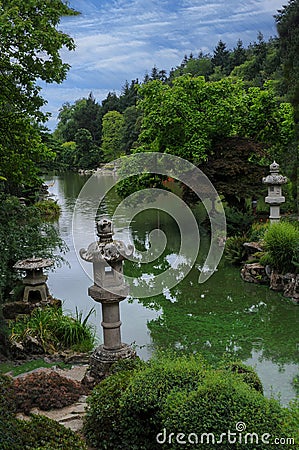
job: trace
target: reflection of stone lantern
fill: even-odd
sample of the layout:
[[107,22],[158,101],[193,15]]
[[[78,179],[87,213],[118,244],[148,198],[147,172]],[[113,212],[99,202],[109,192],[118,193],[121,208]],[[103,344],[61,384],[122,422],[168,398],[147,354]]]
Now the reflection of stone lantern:
[[102,320],[101,324],[103,328],[104,341],[103,345],[99,346],[91,356],[90,365],[90,372],[93,377],[100,378],[108,371],[112,363],[120,359],[124,359],[134,357],[135,353],[130,346],[121,342],[120,325],[121,327],[119,303],[126,298],[129,292],[128,285],[125,283],[123,275],[123,260],[132,254],[133,249],[130,245],[128,249],[122,241],[114,241],[112,238],[113,233],[111,220],[107,219],[101,219],[97,224],[97,234],[100,241],[90,244],[87,250],[83,249],[80,250],[80,257],[86,261],[93,263],[93,268],[94,284],[88,290],[89,295],[97,302],[102,303]]
[[268,195],[265,199],[265,202],[270,204],[270,214],[269,218],[271,223],[278,222],[280,218],[280,204],[285,203],[285,198],[282,194],[282,185],[287,183],[287,177],[283,176],[279,174],[279,165],[274,161],[270,166],[270,175],[262,179],[263,183],[268,185]]
[[50,259],[33,257],[23,260],[17,262],[13,267],[13,268],[18,270],[25,271],[26,275],[23,279],[24,288],[23,299],[26,303],[37,298],[42,301],[46,303],[49,293],[48,287],[46,283],[47,276],[43,274],[43,269],[52,266],[54,262]]

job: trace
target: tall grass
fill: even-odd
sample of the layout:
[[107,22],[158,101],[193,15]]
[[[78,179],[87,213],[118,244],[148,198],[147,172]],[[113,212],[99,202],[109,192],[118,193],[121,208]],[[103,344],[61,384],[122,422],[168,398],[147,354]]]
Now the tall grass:
[[10,324],[11,340],[22,342],[29,336],[36,338],[43,348],[45,352],[52,352],[69,349],[77,351],[89,351],[93,349],[95,341],[95,333],[94,329],[87,321],[94,312],[94,308],[92,308],[83,320],[83,314],[76,309],[76,318],[62,313],[62,308],[47,307],[42,309],[38,308],[34,310],[31,316],[23,317]]
[[283,222],[271,224],[264,235],[264,246],[266,253],[261,259],[261,264],[268,264],[282,273],[291,272],[295,272],[298,270],[299,262],[299,228],[294,224],[290,222]]

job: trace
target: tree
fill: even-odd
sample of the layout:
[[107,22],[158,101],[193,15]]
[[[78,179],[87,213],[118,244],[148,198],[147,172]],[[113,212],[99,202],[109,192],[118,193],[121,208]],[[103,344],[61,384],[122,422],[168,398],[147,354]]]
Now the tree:
[[245,210],[245,199],[251,197],[256,197],[265,192],[264,186],[262,185],[261,180],[266,171],[265,166],[260,163],[265,158],[267,154],[262,145],[257,143],[252,139],[235,136],[222,139],[215,143],[213,147],[213,151],[208,160],[199,166],[213,184],[219,194],[223,195],[227,203],[231,206],[235,207],[239,210]]
[[139,110],[135,106],[131,106],[126,109],[123,114],[124,124],[123,122],[122,143],[122,147],[125,153],[129,154],[131,149],[136,146],[140,131],[141,119],[141,114]]
[[202,76],[194,78],[187,75],[174,79],[172,87],[157,81],[150,82],[140,88],[141,99],[139,105],[143,113],[141,134],[139,138],[141,147],[152,151],[167,152],[180,156],[196,164],[204,162],[212,153],[214,143],[231,136],[238,136],[251,139],[276,152],[282,152],[293,139],[293,130],[292,109],[289,104],[280,104],[276,98],[273,88],[269,85],[264,89],[254,88],[246,89],[242,81],[228,78],[215,82],[206,82]]
[[[159,81],[152,81],[140,87],[140,100],[138,106],[142,112],[142,123],[138,151],[164,152],[176,155],[188,160],[197,166],[210,168],[213,180],[221,187],[221,192],[225,195],[225,185],[228,184],[227,197],[230,203],[234,202],[233,196],[240,199],[240,204],[244,204],[244,198],[250,197],[256,188],[256,180],[252,176],[257,168],[257,178],[261,175],[259,165],[267,165],[274,156],[280,159],[294,138],[294,130],[291,104],[285,103],[280,104],[270,84],[265,90],[254,87],[247,89],[242,81],[228,78],[215,82],[206,82],[203,77],[193,77],[187,75],[174,79],[172,86],[166,85]],[[239,188],[233,193],[240,175],[246,182],[246,191],[242,193]],[[130,186],[123,183],[118,192],[123,196],[130,191]],[[140,177],[134,181],[136,187],[144,185]],[[221,173],[215,173],[222,164]],[[221,151],[216,150],[218,145]],[[250,175],[247,181],[246,174]],[[223,141],[227,144],[222,146]]]
[[232,50],[234,51],[230,54],[230,62],[231,68],[238,66],[244,63],[246,59],[246,51],[244,47],[243,48],[243,44],[242,40],[238,39],[236,47]]
[[90,169],[95,168],[98,166],[100,158],[100,149],[94,144],[91,133],[88,129],[80,128],[75,135],[76,149],[76,167],[84,169]]
[[136,106],[137,98],[137,87],[139,83],[137,78],[136,80],[132,80],[130,85],[126,80],[125,84],[122,89],[121,95],[119,101],[120,99],[121,112],[122,112],[127,108],[132,106]]
[[294,106],[296,114],[296,121],[299,122],[299,63],[298,56],[299,34],[299,0],[289,0],[288,4],[282,7],[282,8],[275,17],[278,31],[280,48],[284,71],[284,75],[288,94],[291,101]]
[[279,38],[280,49],[284,73],[284,80],[286,87],[287,94],[294,108],[297,140],[297,144],[292,155],[293,165],[290,175],[294,186],[293,193],[294,197],[297,202],[297,213],[299,210],[299,205],[298,201],[299,197],[299,188],[298,184],[299,174],[299,156],[298,152],[299,132],[299,61],[298,56],[299,34],[299,0],[289,0],[288,4],[282,7],[275,16]]
[[1,86],[0,101],[0,112],[1,116],[0,127],[0,174],[7,179],[6,189],[11,192],[19,193],[22,184],[27,185],[37,181],[37,172],[36,165],[39,159],[48,156],[45,146],[42,145],[37,128],[32,125],[33,121],[44,121],[48,115],[39,110],[46,103],[40,95],[41,88],[37,85],[37,80],[42,80],[48,83],[56,82],[60,84],[66,76],[69,65],[62,62],[60,55],[61,48],[65,47],[70,50],[74,50],[74,42],[70,37],[56,28],[62,15],[68,13],[69,9],[62,0],[30,0],[26,2],[19,0],[5,0],[0,3],[0,22],[1,26],[0,47],[0,82]]
[[218,66],[226,72],[224,73],[229,73],[229,50],[226,49],[226,44],[221,40],[220,40],[215,48],[212,60],[213,66],[216,67]]
[[106,161],[111,161],[119,157],[123,150],[122,145],[122,139],[124,122],[123,115],[117,111],[110,111],[104,115],[102,123],[102,144],[101,148]]
[[55,137],[61,141],[73,141],[78,130],[83,128],[89,131],[95,144],[99,144],[101,139],[101,107],[95,100],[91,91],[88,98],[77,99],[74,104],[67,103],[63,104],[58,116],[59,121],[56,129],[53,133]]

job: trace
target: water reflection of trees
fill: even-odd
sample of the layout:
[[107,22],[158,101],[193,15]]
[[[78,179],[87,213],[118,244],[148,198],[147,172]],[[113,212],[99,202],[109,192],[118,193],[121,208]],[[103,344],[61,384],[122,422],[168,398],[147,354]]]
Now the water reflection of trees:
[[157,319],[151,320],[148,324],[155,347],[164,348],[169,348],[190,353],[201,352],[210,360],[220,359],[224,354],[231,354],[243,360],[249,359],[253,349],[262,351],[262,355],[276,363],[299,363],[298,336],[299,311],[297,307],[288,300],[280,297],[277,293],[272,292],[266,287],[247,284],[240,279],[238,270],[228,267],[222,264],[220,269],[205,283],[201,285],[197,284],[198,272],[195,268],[177,287],[158,296],[139,300],[144,306],[161,310],[161,314]]

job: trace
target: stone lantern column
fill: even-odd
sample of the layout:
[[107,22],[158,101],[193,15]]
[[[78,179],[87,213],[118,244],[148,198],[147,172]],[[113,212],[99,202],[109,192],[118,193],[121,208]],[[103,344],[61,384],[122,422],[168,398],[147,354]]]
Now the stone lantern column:
[[88,290],[89,295],[97,302],[101,303],[102,309],[103,344],[98,347],[93,353],[90,358],[90,375],[96,379],[100,379],[108,373],[111,365],[118,360],[135,357],[136,353],[129,345],[121,342],[121,327],[119,303],[126,298],[129,292],[129,286],[124,282],[123,271],[123,261],[133,253],[133,246],[127,246],[121,241],[114,241],[112,238],[113,233],[112,226],[112,221],[108,219],[102,219],[96,224],[99,241],[90,244],[87,250],[83,249],[80,250],[80,257],[86,261],[93,263],[93,270],[94,284]]
[[271,223],[279,222],[280,218],[280,205],[285,202],[285,198],[282,194],[282,185],[287,183],[287,177],[283,176],[279,173],[279,165],[274,161],[270,166],[270,175],[262,179],[263,183],[268,185],[268,196],[265,197],[265,202],[270,204],[270,214],[269,218]]

